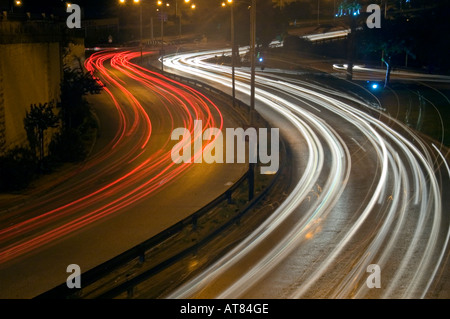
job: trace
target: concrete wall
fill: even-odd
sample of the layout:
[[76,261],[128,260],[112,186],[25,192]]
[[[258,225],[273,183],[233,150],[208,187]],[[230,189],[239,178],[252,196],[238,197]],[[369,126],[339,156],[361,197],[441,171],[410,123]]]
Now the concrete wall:
[[[29,110],[31,104],[36,104],[59,100],[60,92],[60,83],[62,74],[61,55],[60,43],[56,42],[44,42],[42,43],[24,43],[0,44],[0,127],[0,148],[7,149],[17,145],[26,145],[27,141],[26,133],[23,126],[23,120],[27,110]],[[50,140],[51,132],[46,135],[46,143],[48,144]],[[3,145],[1,145],[3,139]]]

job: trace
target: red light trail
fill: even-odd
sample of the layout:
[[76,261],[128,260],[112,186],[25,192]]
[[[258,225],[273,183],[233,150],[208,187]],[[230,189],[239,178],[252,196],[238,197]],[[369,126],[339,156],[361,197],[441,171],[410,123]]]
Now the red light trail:
[[[168,133],[165,140],[160,137],[163,133],[180,126],[186,127],[190,132],[194,133],[194,120],[203,120],[203,131],[211,127],[223,128],[223,117],[217,105],[199,91],[135,64],[132,60],[140,56],[140,52],[101,51],[93,54],[85,62],[86,70],[99,75],[98,81],[105,85],[104,90],[114,104],[118,119],[117,130],[108,145],[98,152],[84,165],[79,173],[94,171],[95,174],[88,175],[69,188],[55,191],[53,197],[42,198],[41,202],[19,208],[14,211],[14,215],[22,216],[13,224],[0,229],[0,264],[9,261],[71,233],[112,214],[123,213],[133,205],[145,199],[174,181],[189,168],[191,164],[174,164],[171,158],[171,148],[175,143]],[[164,113],[164,118],[152,118],[152,108],[158,108],[158,114]],[[149,96],[156,99],[158,103],[142,103]],[[128,88],[130,83],[139,88],[139,95]],[[98,180],[108,180],[102,185],[94,186]],[[158,122],[159,131],[155,131],[152,121]],[[107,177],[119,172],[119,176],[112,179]],[[156,144],[156,150],[150,150],[153,146],[154,139]],[[193,159],[202,154],[193,154]],[[154,134],[160,135],[158,140]],[[144,51],[145,55],[152,53]]]

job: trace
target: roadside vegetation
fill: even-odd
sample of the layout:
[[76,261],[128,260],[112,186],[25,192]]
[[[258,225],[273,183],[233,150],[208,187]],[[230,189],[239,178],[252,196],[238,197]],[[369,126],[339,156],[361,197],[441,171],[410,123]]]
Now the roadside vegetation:
[[[0,192],[14,192],[25,188],[35,179],[44,174],[49,174],[65,163],[73,163],[81,161],[87,156],[89,148],[96,134],[97,124],[91,112],[91,107],[85,98],[86,94],[100,94],[101,87],[91,73],[84,71],[81,65],[75,68],[65,67],[61,87],[60,101],[32,104],[23,121],[28,141],[27,145],[15,147],[5,152],[0,158]],[[45,143],[49,138],[50,134],[50,143]]]

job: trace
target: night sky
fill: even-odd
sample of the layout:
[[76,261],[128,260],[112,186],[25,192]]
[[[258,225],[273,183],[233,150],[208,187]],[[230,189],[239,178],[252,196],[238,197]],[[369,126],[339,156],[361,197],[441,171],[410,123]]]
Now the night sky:
[[[114,13],[117,1],[113,0],[81,0],[73,1],[51,0],[41,0],[37,1],[33,0],[22,0],[23,6],[22,8],[15,8],[16,12],[24,11],[25,12],[54,14],[58,15],[65,12],[66,1],[78,4],[82,7],[86,19],[87,18],[98,18],[110,16]],[[12,0],[0,0],[0,6],[1,10],[10,10]]]
[[[88,19],[93,18],[101,18],[114,16],[119,5],[118,0],[76,0],[72,1],[52,0],[22,0],[23,6],[22,10],[27,12],[40,13],[44,12],[47,13],[59,14],[65,11],[65,4],[68,2],[79,4],[82,8],[84,13],[84,17]],[[221,2],[218,0],[195,0],[196,4],[203,8],[207,6],[212,6],[219,7]],[[1,10],[10,10],[12,0],[0,0],[0,6]],[[156,3],[156,0],[142,0],[146,3]],[[127,0],[131,4],[132,0]],[[21,9],[15,9],[18,11]]]

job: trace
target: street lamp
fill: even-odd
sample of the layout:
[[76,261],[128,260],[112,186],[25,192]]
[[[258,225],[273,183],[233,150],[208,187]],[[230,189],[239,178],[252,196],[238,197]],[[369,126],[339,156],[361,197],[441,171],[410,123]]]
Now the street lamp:
[[[163,37],[164,31],[164,26],[163,28],[165,17],[166,19],[166,14],[162,8],[165,7],[170,7],[170,3],[168,2],[164,3],[162,0],[158,0],[157,3],[158,6],[161,7],[160,11],[161,27],[161,71],[163,72],[164,49],[164,41]],[[179,35],[181,38],[181,14],[180,12],[179,21]],[[178,1],[175,2],[176,10],[176,16],[178,13]],[[197,5],[193,4],[192,3],[191,8],[191,9],[195,9]],[[185,4],[190,3],[190,0],[184,0]]]
[[140,0],[133,0],[133,1],[135,4],[139,4],[140,16],[140,39],[141,55],[141,59],[142,57],[142,53],[143,35],[143,19],[142,8],[142,4],[140,4]]
[[11,5],[11,13],[14,13],[14,7],[18,7],[22,6],[22,1],[18,0],[15,0]]
[[[140,0],[133,0],[133,3],[137,5],[139,5],[140,15],[140,43],[141,51],[142,53],[143,35],[143,24],[142,20],[143,14],[142,9],[142,5],[140,2]],[[122,5],[126,4],[126,0],[119,0],[119,3]]]
[[320,0],[318,0],[317,13],[317,24],[320,25]]
[[253,123],[253,118],[255,107],[255,74],[256,42],[256,0],[251,0],[250,26],[250,46],[251,68],[251,88],[250,111],[250,125],[254,124]]
[[[251,0],[250,3],[250,48],[251,72],[251,84],[250,101],[249,124],[252,125],[254,121],[255,99],[255,84],[256,48],[256,0]],[[234,19],[232,15],[232,40],[232,62],[234,62],[235,55],[234,52],[235,47],[234,42]],[[233,97],[235,93],[233,70],[234,71],[232,66]],[[231,6],[232,10],[233,8],[233,0],[226,0]],[[222,7],[226,6],[226,2],[222,2]]]
[[[181,39],[181,24],[182,14],[181,7],[179,11],[178,10],[178,0],[176,0],[175,4],[176,6],[176,17],[178,18],[179,26],[179,36]],[[186,4],[188,4],[192,1],[188,0],[184,0],[185,5]],[[191,9],[195,9],[196,5],[194,4],[192,4],[191,7]]]
[[[251,65],[251,88],[250,111],[250,126],[254,125],[255,100],[255,62],[256,54],[255,50],[256,44],[256,0],[251,0],[250,26],[250,43]],[[254,188],[255,180],[254,173],[255,167],[253,163],[249,163],[249,201],[253,199],[254,195]]]
[[[251,70],[250,99],[249,122],[250,127],[254,124],[255,100],[255,85],[256,47],[256,0],[251,0],[250,11],[250,48]],[[233,106],[235,101],[235,89],[234,66],[235,57],[234,32],[234,27],[233,0],[227,0],[231,7],[231,22],[232,52],[232,75],[233,97]],[[255,168],[253,163],[249,163],[248,179],[249,185],[249,200],[252,200],[254,195],[254,170]],[[222,2],[222,7],[226,6],[226,2]]]
[[[164,7],[163,5],[163,1],[159,0],[157,1],[157,5],[161,7],[160,13],[161,27],[161,72],[165,71],[164,70],[164,66],[163,62],[164,58],[164,27],[165,13],[162,8]],[[168,3],[166,3],[165,7],[169,7],[171,5]]]
[[[235,36],[234,15],[234,1],[232,0],[227,0],[227,1],[230,6],[230,10],[231,22],[230,21],[231,27],[231,42],[232,52],[231,56],[232,56],[231,60],[232,64],[232,102],[234,107],[235,105],[235,58],[236,54],[235,47]],[[226,2],[222,2],[222,7],[226,6]]]

